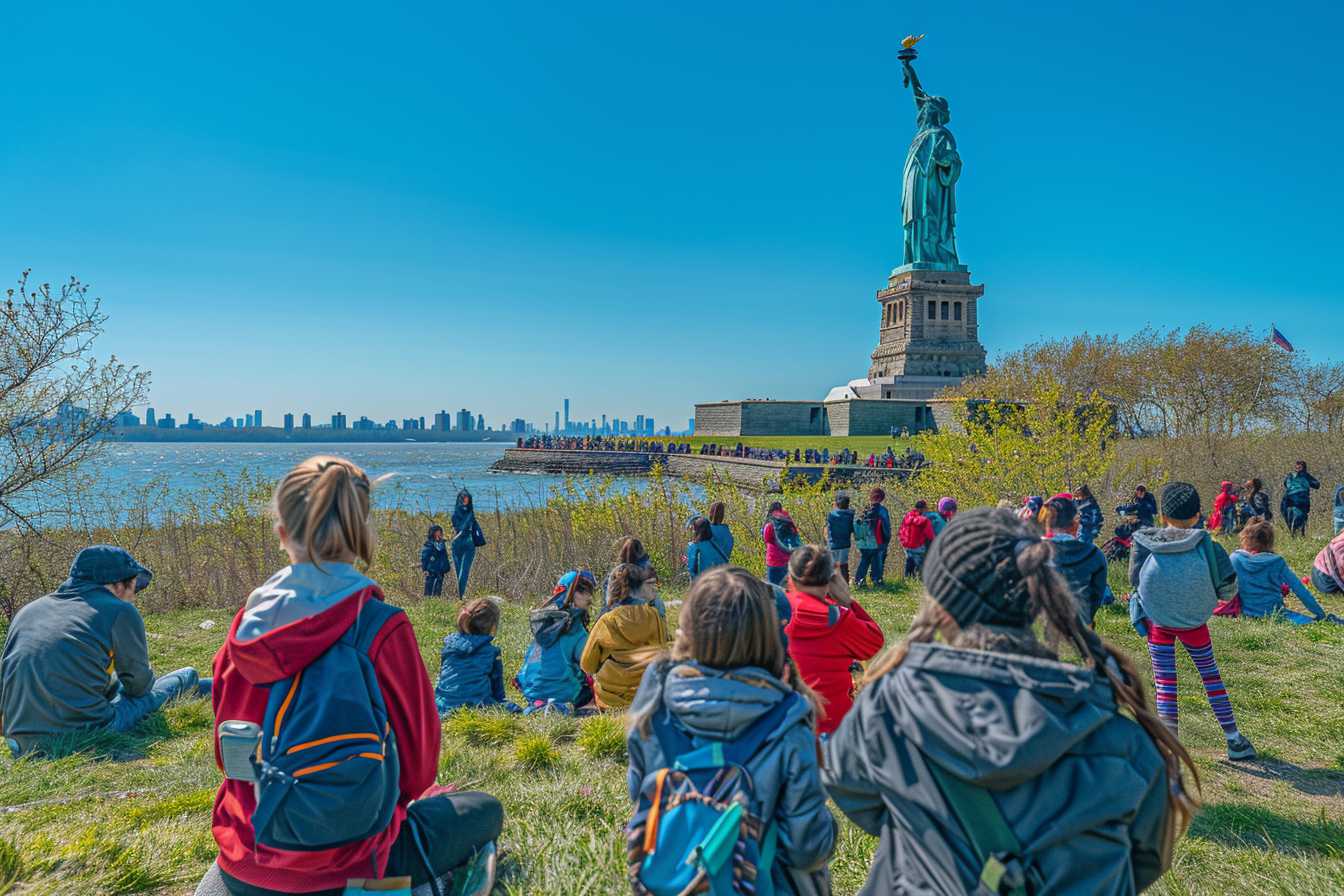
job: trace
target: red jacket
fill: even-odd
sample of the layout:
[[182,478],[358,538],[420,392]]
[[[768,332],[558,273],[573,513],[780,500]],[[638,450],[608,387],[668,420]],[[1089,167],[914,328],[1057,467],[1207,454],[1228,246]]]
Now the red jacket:
[[[350,878],[381,877],[409,804],[435,782],[441,731],[432,689],[410,621],[403,613],[386,622],[371,646],[370,654],[398,747],[400,800],[389,827],[364,842],[318,852],[292,852],[256,846],[250,820],[256,802],[252,783],[225,780],[218,791],[212,816],[212,831],[219,848],[218,864],[226,873],[254,886],[298,894],[343,887]],[[384,599],[376,585],[366,586],[322,612],[273,629],[249,641],[239,642],[235,634],[247,608],[237,613],[226,642],[214,658],[212,699],[215,719],[262,722],[269,693],[262,685],[287,678],[317,658],[353,624],[361,600]],[[216,735],[216,761],[222,770]]]
[[1233,483],[1229,481],[1222,481],[1219,494],[1214,498],[1213,511],[1207,522],[1207,529],[1216,530],[1221,527],[1224,514],[1236,505],[1238,500],[1237,496],[1233,491]]
[[847,607],[798,591],[788,591],[792,614],[786,629],[789,651],[804,681],[822,697],[823,711],[817,730],[824,734],[834,732],[853,704],[854,686],[850,666],[855,661],[868,661],[885,645],[882,630],[855,600]]
[[899,531],[899,538],[903,547],[909,549],[924,548],[934,540],[934,530],[931,522],[922,511],[911,509],[903,519]]

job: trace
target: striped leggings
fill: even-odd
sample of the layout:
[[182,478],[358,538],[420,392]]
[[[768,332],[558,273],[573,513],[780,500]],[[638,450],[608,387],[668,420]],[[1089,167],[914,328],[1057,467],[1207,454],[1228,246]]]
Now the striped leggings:
[[1148,639],[1155,684],[1156,709],[1161,720],[1174,731],[1178,721],[1176,656],[1175,643],[1179,640],[1191,657],[1202,679],[1208,701],[1220,726],[1229,740],[1237,737],[1238,731],[1229,697],[1215,659],[1207,624],[1191,629],[1173,629],[1155,625],[1150,622]]

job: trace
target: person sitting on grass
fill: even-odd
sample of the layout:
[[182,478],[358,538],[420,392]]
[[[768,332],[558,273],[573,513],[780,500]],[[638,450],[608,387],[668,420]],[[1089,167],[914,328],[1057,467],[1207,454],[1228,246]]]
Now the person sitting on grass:
[[[669,741],[681,740],[688,749],[708,742],[729,745],[753,734],[753,725],[774,725],[744,766],[751,783],[749,813],[774,832],[778,848],[769,871],[775,894],[819,894],[831,892],[827,863],[839,835],[821,784],[814,727],[817,709],[814,695],[800,681],[777,636],[778,623],[770,587],[742,568],[722,565],[696,579],[686,597],[672,650],[649,665],[628,716],[628,786],[632,802],[656,798],[661,769],[672,768],[678,757]],[[661,726],[673,726],[673,739],[659,734]]]
[[1315,557],[1311,573],[1311,583],[1321,594],[1335,594],[1344,593],[1344,533],[1339,533]]
[[630,705],[648,662],[669,641],[666,621],[651,604],[657,592],[652,570],[624,563],[612,572],[607,611],[597,620],[587,638],[580,660],[582,670],[593,677],[594,698],[598,707],[604,709],[624,709]]
[[524,656],[517,683],[528,703],[528,711],[543,710],[551,706],[565,712],[585,706],[593,700],[592,686],[579,664],[588,635],[589,613],[597,587],[593,573],[585,569],[566,572],[558,581],[551,596],[529,615],[533,639]]
[[1129,516],[1136,517],[1140,528],[1149,528],[1154,526],[1158,512],[1157,500],[1144,484],[1139,484],[1135,488],[1132,500],[1116,507],[1116,512],[1121,516]]
[[[1250,523],[1240,533],[1240,549],[1233,552],[1230,559],[1236,574],[1242,615],[1252,618],[1278,617],[1295,624],[1305,624],[1326,619],[1326,613],[1317,600],[1290,569],[1284,559],[1274,552],[1275,536],[1272,524],[1258,520]],[[1313,615],[1309,616],[1284,608],[1284,586],[1295,594],[1303,605]]]
[[[280,546],[292,561],[247,597],[214,661],[215,760],[225,777],[215,799],[212,826],[219,857],[197,889],[197,896],[275,896],[298,893],[341,894],[352,880],[407,877],[411,885],[439,888],[440,879],[458,873],[478,883],[469,892],[483,895],[493,883],[495,844],[503,825],[503,808],[492,795],[469,792],[442,793],[436,788],[441,730],[432,689],[411,622],[403,611],[386,603],[381,588],[353,565],[373,562],[374,532],[370,522],[370,479],[356,464],[338,457],[314,456],[294,467],[277,485],[273,506]],[[247,722],[261,727],[250,753],[239,758],[234,727]]]
[[828,551],[816,545],[805,545],[794,552],[790,560],[788,594],[792,617],[786,627],[789,654],[796,664],[802,680],[817,692],[822,701],[822,715],[817,728],[823,735],[834,731],[851,705],[854,691],[853,667],[872,658],[884,645],[884,636],[880,627],[853,598],[847,583],[836,573]]
[[1241,490],[1241,502],[1238,508],[1238,525],[1244,527],[1251,519],[1258,518],[1272,522],[1273,516],[1270,497],[1259,478],[1250,478],[1243,486]]
[[1194,486],[1183,482],[1171,482],[1162,491],[1161,513],[1166,527],[1142,529],[1135,533],[1129,568],[1130,583],[1136,590],[1130,600],[1130,618],[1137,632],[1147,638],[1154,676],[1157,713],[1175,735],[1178,729],[1176,642],[1183,644],[1200,674],[1210,706],[1225,736],[1229,760],[1254,760],[1256,753],[1250,741],[1238,730],[1230,698],[1216,661],[1207,623],[1220,600],[1229,600],[1236,594],[1237,577],[1225,550],[1206,530],[1196,528],[1201,516],[1200,496]]
[[1064,579],[1075,599],[1081,618],[1087,626],[1094,627],[1096,611],[1104,604],[1113,602],[1114,598],[1108,583],[1108,564],[1100,549],[1093,544],[1079,538],[1081,524],[1078,505],[1069,493],[1052,496],[1043,506],[1039,519],[1046,532],[1044,539],[1053,546],[1053,559],[1056,569]]
[[156,679],[150,666],[145,625],[132,600],[151,581],[151,573],[122,548],[98,544],[79,551],[66,581],[54,592],[22,606],[12,619],[0,658],[0,715],[7,744],[14,755],[43,751],[56,737],[100,731],[125,733],[177,695],[210,695],[210,679],[199,679],[196,669],[186,667]]
[[[1198,781],[1191,758],[1155,715],[1132,660],[1081,625],[1069,587],[1051,568],[1051,546],[1010,511],[985,508],[961,513],[933,543],[925,567],[926,594],[904,640],[874,662],[852,710],[824,747],[823,780],[836,806],[867,834],[880,837],[863,893],[1027,893],[1063,896],[1130,896],[1152,885],[1171,864],[1173,846],[1198,806],[1185,787],[1185,776]],[[1061,642],[1079,654],[1083,664],[1060,661],[1055,650]],[[1038,617],[1046,624],[1041,638],[1032,627]]]
[[503,667],[500,648],[493,643],[501,616],[500,607],[494,599],[478,598],[468,601],[459,611],[456,631],[445,638],[441,653],[441,670],[435,690],[435,703],[441,716],[463,706],[476,707],[504,704],[506,700]]

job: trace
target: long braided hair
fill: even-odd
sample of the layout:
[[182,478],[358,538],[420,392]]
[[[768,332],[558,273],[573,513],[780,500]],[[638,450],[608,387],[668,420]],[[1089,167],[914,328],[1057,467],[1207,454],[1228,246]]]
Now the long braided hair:
[[[1064,642],[1076,650],[1086,666],[1109,681],[1118,707],[1125,709],[1144,730],[1164,760],[1169,787],[1167,798],[1168,813],[1163,839],[1163,864],[1168,866],[1175,840],[1184,832],[1199,805],[1199,775],[1189,754],[1156,714],[1133,661],[1082,624],[1073,596],[1066,582],[1052,566],[1053,548],[1009,512],[995,511],[987,516],[999,535],[1013,535],[1017,548],[1006,552],[997,564],[1025,586],[1028,598],[1028,619],[1043,622],[1044,640],[1038,638],[1030,622],[1020,628],[974,623],[961,628],[935,600],[926,594],[906,636],[873,663],[865,679],[865,687],[895,670],[904,660],[912,644],[932,642],[940,633],[954,647],[1059,659],[1055,647]],[[1187,773],[1194,782],[1196,793],[1188,792],[1185,783]]]

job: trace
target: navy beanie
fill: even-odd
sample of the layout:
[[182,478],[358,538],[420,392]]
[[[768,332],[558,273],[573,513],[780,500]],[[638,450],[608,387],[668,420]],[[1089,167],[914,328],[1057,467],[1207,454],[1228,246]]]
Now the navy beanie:
[[975,623],[1022,628],[1031,622],[1028,588],[1016,562],[1019,554],[1029,546],[1040,542],[1040,537],[1009,511],[993,508],[978,508],[957,515],[933,541],[924,565],[923,580],[929,595],[963,628]]

